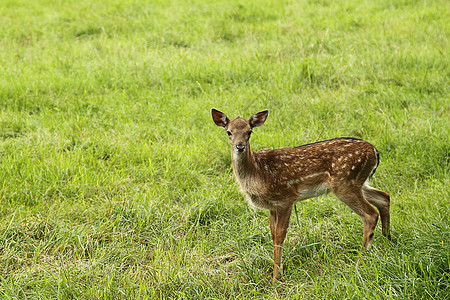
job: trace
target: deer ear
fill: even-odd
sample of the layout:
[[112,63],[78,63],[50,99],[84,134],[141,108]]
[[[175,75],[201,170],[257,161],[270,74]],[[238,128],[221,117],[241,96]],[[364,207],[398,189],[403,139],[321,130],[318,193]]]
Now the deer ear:
[[268,110],[264,110],[255,114],[251,117],[249,121],[252,128],[254,127],[258,127],[262,125],[263,125],[267,118],[268,114]]
[[217,126],[226,127],[229,121],[228,117],[223,113],[213,108],[212,107],[211,112],[213,120]]

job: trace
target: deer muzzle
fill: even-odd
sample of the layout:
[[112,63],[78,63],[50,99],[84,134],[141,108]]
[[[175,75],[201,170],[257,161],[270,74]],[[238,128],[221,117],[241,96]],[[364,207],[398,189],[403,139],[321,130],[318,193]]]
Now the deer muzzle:
[[236,151],[241,152],[245,151],[246,147],[245,144],[241,143],[237,144],[235,147]]

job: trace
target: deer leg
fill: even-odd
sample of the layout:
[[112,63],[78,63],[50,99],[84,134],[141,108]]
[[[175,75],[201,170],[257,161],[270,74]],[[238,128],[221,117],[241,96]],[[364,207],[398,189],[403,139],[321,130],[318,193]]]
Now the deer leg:
[[390,232],[390,198],[389,194],[383,191],[378,190],[367,185],[364,185],[362,189],[364,196],[366,200],[377,208],[380,214],[382,225],[382,234],[388,238],[391,239]]
[[373,240],[374,235],[374,231],[376,226],[379,214],[369,203],[364,197],[361,189],[353,187],[341,187],[338,189],[333,191],[339,199],[349,206],[354,212],[360,216],[363,222],[364,227],[363,240],[363,247],[368,250]]
[[290,217],[292,209],[292,205],[288,208],[278,209],[270,212],[271,230],[273,240],[274,252],[274,261],[273,282],[275,282],[282,277],[282,245],[286,236],[289,224]]
[[273,242],[275,239],[275,232],[276,216],[276,212],[274,211],[270,211],[270,229]]

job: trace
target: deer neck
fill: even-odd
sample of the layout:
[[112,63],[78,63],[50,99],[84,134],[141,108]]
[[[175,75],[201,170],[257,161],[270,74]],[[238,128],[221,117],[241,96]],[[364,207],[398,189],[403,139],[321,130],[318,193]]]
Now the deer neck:
[[249,145],[246,150],[242,152],[235,151],[234,149],[231,150],[232,160],[232,166],[235,174],[239,181],[255,176],[257,172],[257,168],[255,158],[255,153],[250,149]]

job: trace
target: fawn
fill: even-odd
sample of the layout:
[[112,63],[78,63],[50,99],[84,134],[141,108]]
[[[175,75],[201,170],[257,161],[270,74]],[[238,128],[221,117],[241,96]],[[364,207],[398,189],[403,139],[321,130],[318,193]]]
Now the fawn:
[[[287,233],[292,208],[296,201],[315,197],[331,191],[361,217],[364,226],[363,235],[363,247],[368,249],[373,240],[375,227],[380,214],[382,225],[382,234],[390,239],[390,198],[388,193],[373,188],[368,185],[368,179],[374,174],[379,162],[379,154],[374,146],[363,140],[351,138],[337,138],[291,148],[273,149],[263,149],[256,152],[251,150],[249,140],[253,128],[263,125],[268,115],[268,109],[254,114],[249,120],[239,117],[231,120],[222,112],[212,108],[212,118],[216,125],[224,128],[228,135],[231,146],[232,165],[234,173],[240,185],[242,191],[247,197],[251,205],[270,210],[270,227],[274,248],[274,261],[273,282],[277,281],[282,276],[282,245]],[[371,205],[377,207],[379,214]]]

